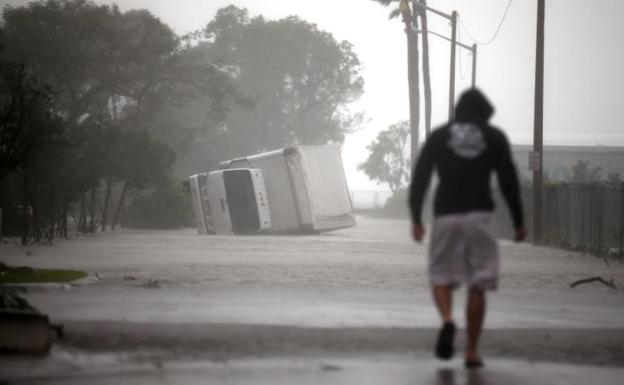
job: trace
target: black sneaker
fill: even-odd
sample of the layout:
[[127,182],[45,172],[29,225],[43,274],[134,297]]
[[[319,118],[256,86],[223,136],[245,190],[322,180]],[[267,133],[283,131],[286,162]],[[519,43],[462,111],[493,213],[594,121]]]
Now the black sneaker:
[[456,328],[453,322],[446,322],[440,331],[436,347],[435,353],[437,358],[444,360],[448,360],[452,358],[454,354],[454,342],[455,332]]

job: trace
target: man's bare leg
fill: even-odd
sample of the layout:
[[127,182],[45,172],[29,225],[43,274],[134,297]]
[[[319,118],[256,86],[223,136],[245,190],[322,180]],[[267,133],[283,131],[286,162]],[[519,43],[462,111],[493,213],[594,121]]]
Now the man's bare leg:
[[467,325],[467,344],[465,356],[467,361],[475,362],[480,360],[478,349],[478,343],[482,328],[486,307],[486,300],[484,291],[475,287],[471,287],[469,290],[466,309]]
[[440,313],[443,323],[439,333],[435,349],[435,355],[440,359],[447,360],[453,357],[454,353],[454,346],[455,326],[452,320],[452,286],[434,286],[432,290],[435,303]]
[[432,291],[435,303],[441,316],[443,323],[452,322],[452,286],[433,286]]

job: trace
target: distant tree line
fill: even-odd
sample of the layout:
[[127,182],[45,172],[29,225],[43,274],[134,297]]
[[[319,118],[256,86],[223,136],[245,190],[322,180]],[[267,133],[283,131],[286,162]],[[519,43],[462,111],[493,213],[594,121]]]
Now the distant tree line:
[[49,0],[33,2],[23,7],[4,7],[0,29],[0,204],[4,218],[3,232],[21,233],[23,243],[65,237],[72,228],[84,233],[130,225],[152,227],[179,227],[189,223],[189,204],[179,182],[193,172],[207,171],[223,159],[295,144],[342,143],[345,134],[356,128],[361,115],[349,113],[346,105],[360,97],[363,87],[359,62],[349,43],[336,41],[331,35],[296,17],[274,21],[249,17],[247,11],[232,6],[221,9],[203,30],[179,37],[172,29],[146,10],[121,11],[117,6],[98,5],[86,0]]

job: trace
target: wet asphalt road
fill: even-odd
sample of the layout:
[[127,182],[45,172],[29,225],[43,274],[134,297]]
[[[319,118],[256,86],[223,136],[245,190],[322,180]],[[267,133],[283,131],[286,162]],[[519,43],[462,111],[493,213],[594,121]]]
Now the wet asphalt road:
[[[357,227],[326,234],[306,236],[200,236],[189,230],[167,232],[151,231],[127,231],[84,237],[54,245],[23,249],[10,245],[0,246],[0,261],[13,265],[82,269],[100,277],[72,287],[32,288],[27,298],[56,321],[65,322],[69,337],[57,344],[49,357],[41,361],[22,360],[0,363],[0,373],[15,383],[200,383],[260,383],[381,383],[423,383],[430,384],[535,383],[605,383],[620,376],[624,358],[624,293],[596,283],[569,288],[571,281],[599,275],[624,288],[624,264],[618,260],[605,261],[588,255],[502,242],[503,267],[500,291],[490,298],[483,352],[492,359],[481,377],[467,376],[459,361],[440,367],[429,355],[438,320],[430,302],[426,272],[426,245],[416,245],[408,237],[408,221],[359,218]],[[454,306],[460,327],[463,295],[461,291]]]
[[222,384],[237,385],[314,384],[373,385],[382,384],[411,385],[415,384],[430,385],[489,385],[493,384],[510,385],[534,384],[539,385],[612,385],[620,383],[624,369],[542,363],[533,363],[511,360],[493,360],[487,368],[477,371],[464,370],[458,363],[446,364],[424,359],[419,360],[409,356],[375,356],[351,358],[342,357],[239,360],[225,363],[197,362],[166,365],[158,368],[138,367],[111,370],[88,374],[76,373],[63,376],[40,379],[25,379],[8,382],[23,385],[69,385],[80,384],[103,385],[131,384],[136,385]]

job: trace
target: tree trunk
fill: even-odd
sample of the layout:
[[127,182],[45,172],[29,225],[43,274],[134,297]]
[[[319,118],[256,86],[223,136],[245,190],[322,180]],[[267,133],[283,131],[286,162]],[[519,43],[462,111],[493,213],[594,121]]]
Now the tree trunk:
[[121,228],[125,228],[127,224],[127,219],[128,209],[133,203],[137,196],[139,192],[138,190],[134,190],[132,191],[131,191],[129,196],[128,203],[123,206],[122,209],[121,215],[120,226]]
[[96,212],[97,188],[93,187],[91,191],[90,204],[90,214],[91,216],[90,221],[89,232],[91,233],[95,233],[96,231],[95,216]]
[[123,186],[118,204],[113,218],[111,227],[111,231],[114,231],[118,222],[119,222],[121,213],[125,204],[125,199],[127,191],[127,183],[128,182],[124,181]]
[[56,227],[55,224],[57,212],[57,202],[55,188],[51,185],[48,192],[50,201],[48,208],[48,213],[49,217],[48,219],[49,225],[46,237],[47,242],[51,245],[55,236]]
[[32,212],[29,208],[28,191],[28,180],[29,174],[27,165],[24,169],[24,175],[22,197],[22,203],[21,201],[22,210],[21,217],[22,215],[21,238],[21,245],[27,247],[30,236],[30,230],[32,219]]
[[58,218],[56,218],[56,228],[55,237],[58,238],[59,238],[63,236],[63,217],[64,209],[62,209],[58,216]]
[[43,228],[41,218],[41,209],[40,211],[38,188],[37,179],[35,176],[35,181],[33,184],[33,188],[31,198],[31,210],[32,214],[31,225],[31,229],[32,235],[37,243],[41,241],[41,238],[43,234]]
[[87,224],[86,203],[86,199],[84,195],[85,194],[81,194],[81,198],[80,209],[79,218],[78,231],[82,233],[87,233]]
[[111,194],[112,184],[112,175],[107,178],[106,184],[106,188],[104,202],[102,210],[102,220],[101,231],[104,232],[106,231],[106,228],[108,216],[109,203]]
[[47,240],[50,245],[53,243],[53,240],[55,232],[55,219],[53,213],[52,213],[49,219],[49,228],[47,234]]
[[62,232],[61,236],[65,239],[68,239],[68,224],[67,217],[69,213],[69,203],[66,198],[63,207],[63,216],[61,222],[61,226]]
[[[428,30],[427,12],[421,9],[420,13],[422,24],[423,64],[423,76],[425,119],[425,134],[427,139],[430,135],[431,129],[432,101],[431,89],[430,66],[429,53]],[[421,3],[426,6],[426,0],[420,0]]]
[[409,20],[404,18],[405,26],[405,31],[407,36],[408,70],[409,103],[410,111],[410,135],[411,139],[410,154],[411,163],[414,164],[417,156],[419,140],[420,104],[419,79],[419,58],[418,35],[416,31],[417,25],[417,19],[413,16],[411,26]]

